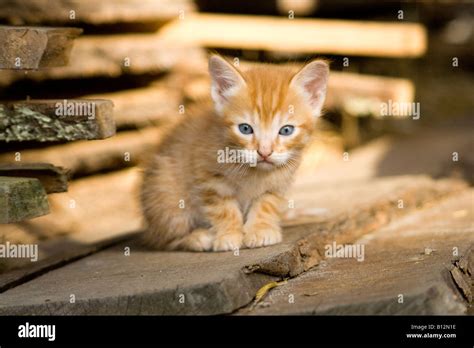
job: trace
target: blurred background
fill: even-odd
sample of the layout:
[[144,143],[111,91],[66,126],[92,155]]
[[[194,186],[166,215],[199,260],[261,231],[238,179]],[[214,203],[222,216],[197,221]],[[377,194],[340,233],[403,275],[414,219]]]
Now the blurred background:
[[[298,0],[196,0],[0,0],[0,24],[11,26],[81,27],[84,33],[75,39],[66,66],[31,69],[0,69],[0,99],[30,103],[35,100],[66,99],[100,99],[112,101],[116,134],[106,139],[66,141],[60,138],[46,141],[4,139],[0,144],[0,163],[5,167],[21,163],[45,163],[64,168],[70,181],[67,191],[48,195],[50,210],[48,215],[0,225],[0,240],[21,243],[42,243],[42,258],[62,251],[88,248],[140,229],[141,223],[138,201],[139,167],[143,160],[159,143],[168,126],[185,117],[188,109],[208,94],[207,55],[210,50],[219,52],[241,67],[254,62],[271,62],[279,64],[302,64],[315,57],[323,57],[331,61],[331,74],[325,114],[299,175],[330,185],[343,180],[369,180],[375,177],[414,174],[426,174],[436,178],[454,176],[471,184],[474,165],[472,126],[474,79],[474,4],[469,1],[425,1],[421,2]],[[339,162],[354,159],[352,167],[341,170]],[[5,124],[0,124],[0,133],[7,132]]]

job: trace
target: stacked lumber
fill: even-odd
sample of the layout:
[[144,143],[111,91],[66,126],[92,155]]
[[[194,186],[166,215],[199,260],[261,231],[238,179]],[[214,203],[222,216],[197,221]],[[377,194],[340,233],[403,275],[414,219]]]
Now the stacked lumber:
[[[115,131],[112,115],[112,104],[107,101],[90,101],[64,100],[64,104],[54,100],[29,100],[25,101],[10,101],[0,102],[0,142],[16,142],[27,141],[40,142],[49,141],[104,138],[113,135]],[[67,175],[63,169],[47,163],[22,163],[0,164],[0,224],[23,221],[47,214],[50,210],[47,197],[48,193],[67,191]],[[26,70],[64,66],[68,63],[74,39],[82,33],[81,29],[75,28],[15,26],[0,26],[0,69]],[[77,108],[83,104],[91,104],[94,118],[82,112],[84,108]],[[66,105],[71,106],[66,110],[62,110]],[[96,111],[96,103],[100,104]],[[17,158],[17,163],[22,159]]]
[[[0,114],[0,174],[0,242],[40,243],[40,253],[46,257],[48,246],[41,241],[58,241],[80,236],[73,249],[80,244],[97,243],[140,228],[141,223],[137,200],[139,172],[137,167],[145,155],[158,145],[167,128],[183,116],[182,108],[187,107],[180,83],[187,79],[189,71],[206,69],[206,55],[202,49],[188,45],[174,44],[162,39],[156,29],[171,20],[186,16],[196,8],[192,1],[145,0],[95,1],[46,0],[20,1],[4,1],[0,5],[0,22],[21,26],[0,26],[0,68],[5,69],[0,76]],[[87,34],[75,39],[83,30],[69,26],[84,27]]]

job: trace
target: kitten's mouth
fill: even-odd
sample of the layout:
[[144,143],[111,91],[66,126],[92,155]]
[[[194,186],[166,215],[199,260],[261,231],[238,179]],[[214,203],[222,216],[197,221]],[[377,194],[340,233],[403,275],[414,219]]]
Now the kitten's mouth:
[[267,163],[272,165],[275,164],[271,161],[267,159],[260,159],[262,160],[258,160],[257,163]]
[[262,159],[257,161],[257,166],[263,169],[268,169],[266,170],[273,168],[275,164],[273,164],[275,163],[266,159]]

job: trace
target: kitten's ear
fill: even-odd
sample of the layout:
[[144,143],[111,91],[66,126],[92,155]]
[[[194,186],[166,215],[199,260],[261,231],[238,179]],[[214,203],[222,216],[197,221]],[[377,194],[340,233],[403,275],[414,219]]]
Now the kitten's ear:
[[310,105],[315,117],[320,117],[322,107],[325,99],[327,84],[329,76],[329,66],[325,61],[319,60],[315,60],[306,65],[297,73],[293,77],[290,84]]
[[245,81],[239,71],[223,58],[217,55],[214,55],[209,58],[209,71],[211,78],[211,96],[215,104],[216,109],[219,113],[223,109],[229,98],[237,93],[240,89],[246,85]]

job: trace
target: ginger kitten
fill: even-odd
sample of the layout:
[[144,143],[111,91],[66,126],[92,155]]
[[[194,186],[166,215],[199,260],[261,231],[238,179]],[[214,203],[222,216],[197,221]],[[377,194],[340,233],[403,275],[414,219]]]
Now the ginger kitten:
[[284,195],[301,160],[302,150],[310,139],[324,102],[329,71],[328,65],[324,61],[314,60],[296,72],[290,67],[270,65],[256,65],[244,71],[240,71],[220,56],[214,55],[209,58],[209,70],[211,78],[211,95],[213,103],[202,104],[200,111],[186,116],[163,141],[145,172],[141,195],[141,200],[147,227],[144,237],[148,244],[158,249],[200,251],[226,251],[241,248],[255,248],[279,243],[282,239],[280,217],[287,202]]

